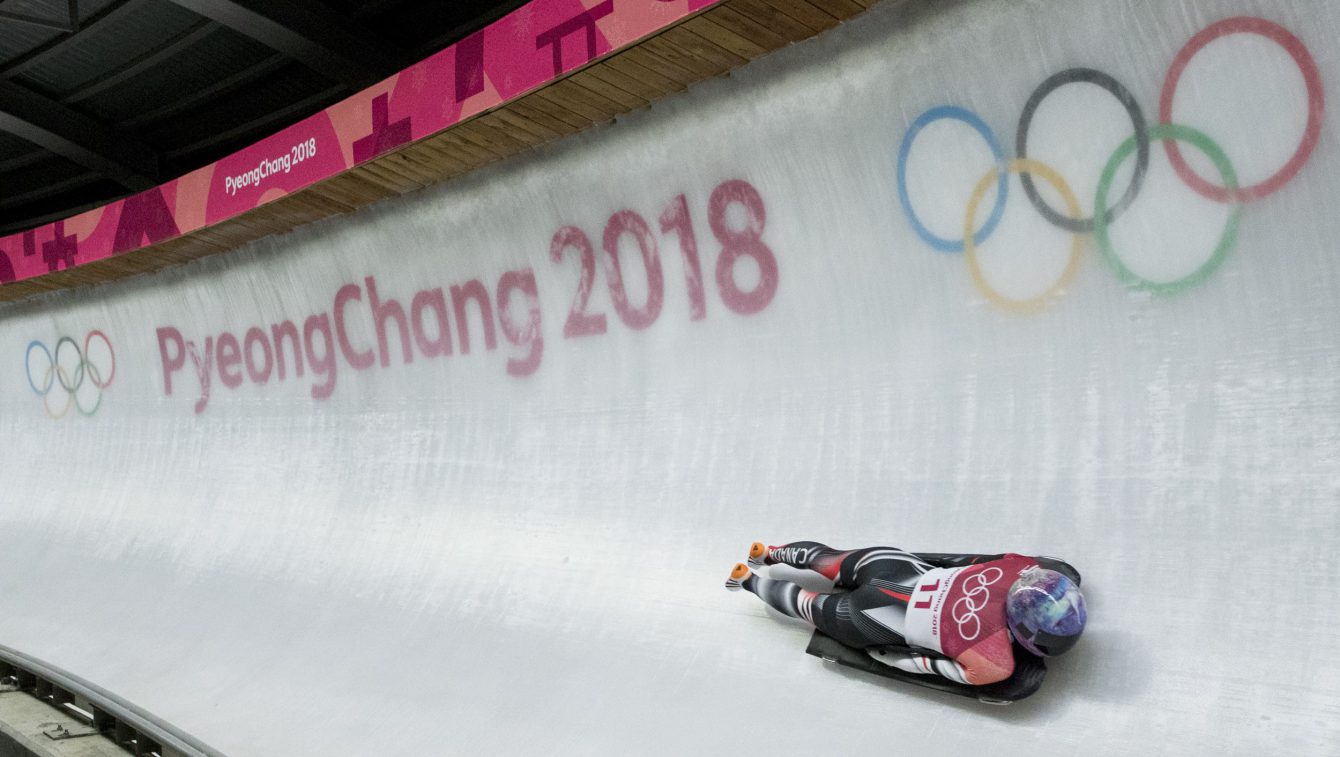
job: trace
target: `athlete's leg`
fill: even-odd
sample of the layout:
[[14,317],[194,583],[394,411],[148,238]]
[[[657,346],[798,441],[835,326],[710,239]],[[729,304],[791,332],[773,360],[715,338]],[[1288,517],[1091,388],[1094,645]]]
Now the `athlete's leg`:
[[868,582],[871,578],[878,577],[892,582],[892,588],[902,588],[901,594],[909,594],[915,585],[917,578],[933,566],[915,555],[890,547],[871,547],[853,550],[838,550],[814,541],[799,541],[780,546],[766,546],[756,541],[750,551],[750,564],[782,564],[801,569],[812,570],[835,582],[836,587],[854,588]]
[[761,542],[755,542],[751,547],[749,564],[757,566],[781,564],[804,570],[811,570],[835,582],[840,587],[840,568],[843,560],[853,552],[836,550],[818,542],[810,541],[798,541],[779,546],[766,546]]
[[851,592],[818,593],[806,590],[792,582],[773,579],[754,573],[743,562],[736,565],[725,585],[730,590],[746,589],[783,614],[806,621],[828,635],[847,645],[858,648],[905,643],[901,633],[905,603],[873,587],[863,587]]
[[821,605],[824,600],[819,598],[829,596],[806,590],[792,582],[772,579],[753,572],[743,562],[736,565],[726,583],[726,587],[730,590],[745,589],[753,593],[770,606],[787,615],[814,624],[814,610],[816,601]]

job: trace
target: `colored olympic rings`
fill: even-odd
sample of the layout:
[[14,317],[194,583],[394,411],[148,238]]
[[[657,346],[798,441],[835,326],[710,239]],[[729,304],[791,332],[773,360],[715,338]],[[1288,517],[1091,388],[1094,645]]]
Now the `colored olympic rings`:
[[[1133,202],[1140,189],[1147,171],[1149,159],[1149,141],[1144,116],[1133,95],[1110,75],[1090,68],[1072,68],[1055,74],[1042,83],[1031,95],[1024,108],[1018,124],[1016,140],[1016,153],[1020,159],[1027,158],[1027,142],[1032,120],[1041,102],[1052,92],[1062,86],[1073,83],[1090,83],[1106,89],[1120,102],[1131,120],[1138,149],[1135,169],[1126,191],[1116,205],[1106,212],[1111,215],[1107,220],[1113,220]],[[1094,230],[1095,220],[1062,216],[1054,211],[1038,193],[1029,172],[1023,172],[1020,177],[1025,192],[1037,210],[1052,224],[1070,232],[1089,233]],[[1095,207],[1105,208],[1105,204]]]
[[[906,184],[906,166],[913,142],[920,131],[933,122],[946,119],[960,121],[971,127],[983,137],[995,158],[997,165],[1003,169],[1006,161],[1002,148],[987,124],[971,111],[956,106],[942,106],[926,111],[910,126],[901,143],[898,160],[897,179],[900,199],[906,215],[920,237],[937,250],[948,252],[961,252],[965,249],[964,241],[946,239],[937,236],[922,224],[912,207]],[[1007,172],[1000,170],[996,202],[992,212],[986,223],[973,237],[973,243],[980,244],[993,231],[1003,215],[1008,186]]]
[[[25,356],[25,368],[29,384],[35,394],[43,398],[44,407],[48,415],[55,419],[64,417],[72,405],[84,416],[92,416],[100,407],[103,390],[110,386],[114,379],[116,371],[115,353],[106,335],[100,329],[88,332],[82,347],[71,337],[63,336],[57,342],[54,352],[38,339],[29,343]],[[93,360],[90,347],[96,337],[106,346],[109,364],[105,376],[99,362]],[[80,391],[86,382],[98,391],[92,407],[86,407],[80,398]],[[64,391],[65,403],[57,410],[52,407],[51,398],[57,385]],[[35,374],[33,358],[35,350],[39,350],[45,361],[39,358]],[[73,364],[61,357],[70,354],[73,349]]]
[[[1083,234],[1093,233],[1102,256],[1127,286],[1159,294],[1177,293],[1203,281],[1222,264],[1236,243],[1242,203],[1260,199],[1278,190],[1299,174],[1319,141],[1324,109],[1324,94],[1319,71],[1307,47],[1292,33],[1269,20],[1238,16],[1215,23],[1194,35],[1175,57],[1162,87],[1159,124],[1150,127],[1132,93],[1109,74],[1090,68],[1069,68],[1047,78],[1030,95],[1019,118],[1015,143],[1016,159],[1007,161],[991,128],[977,115],[961,107],[944,105],[929,109],[912,122],[902,140],[898,154],[897,185],[900,203],[913,230],[932,248],[946,252],[963,251],[975,287],[994,304],[1011,310],[1036,310],[1064,288],[1076,273]],[[1288,162],[1271,176],[1255,185],[1240,187],[1236,171],[1224,150],[1203,132],[1172,122],[1173,101],[1178,84],[1191,59],[1213,41],[1238,32],[1260,35],[1282,46],[1301,70],[1308,96],[1307,125],[1300,143]],[[1203,197],[1233,206],[1212,255],[1193,272],[1174,281],[1154,281],[1136,274],[1118,255],[1111,240],[1110,224],[1132,205],[1143,187],[1149,164],[1151,139],[1161,141],[1178,178]],[[1089,83],[1105,89],[1124,107],[1134,132],[1109,158],[1101,175],[1091,217],[1085,217],[1065,180],[1052,168],[1027,157],[1029,132],[1041,102],[1057,89],[1071,83]],[[930,231],[916,214],[908,192],[907,163],[915,138],[927,125],[942,119],[958,120],[973,128],[987,142],[996,164],[974,188],[967,208],[962,239],[945,239]],[[1016,173],[1031,204],[1051,224],[1075,235],[1069,262],[1056,283],[1041,295],[1027,299],[1008,298],[988,284],[977,261],[977,249],[995,231],[1003,215],[1010,173]],[[1186,142],[1206,155],[1219,173],[1221,184],[1213,184],[1195,173],[1182,155],[1178,142]],[[1115,203],[1109,203],[1116,173],[1134,152],[1136,159],[1128,186]],[[1054,187],[1067,208],[1064,214],[1051,207],[1038,191],[1034,181],[1035,174]],[[997,187],[994,209],[980,229],[976,228],[978,207],[994,180]]]
[[1160,119],[1162,123],[1171,123],[1174,97],[1181,76],[1193,57],[1212,42],[1222,37],[1237,33],[1257,34],[1278,43],[1293,58],[1304,78],[1308,99],[1307,125],[1298,147],[1287,163],[1273,175],[1256,184],[1236,189],[1217,186],[1204,180],[1187,164],[1174,140],[1164,141],[1165,150],[1180,178],[1202,196],[1220,202],[1248,202],[1262,198],[1278,190],[1297,175],[1309,158],[1320,137],[1324,105],[1324,93],[1318,68],[1306,46],[1284,27],[1264,19],[1252,17],[1234,17],[1213,24],[1192,37],[1176,56],[1165,80],[1160,100]]
[[[1100,214],[1095,223],[1095,232],[1100,252],[1128,286],[1160,294],[1176,293],[1203,281],[1220,266],[1236,242],[1241,205],[1234,203],[1218,243],[1210,258],[1197,269],[1183,278],[1168,282],[1157,282],[1141,277],[1130,269],[1116,253],[1110,240],[1108,219]],[[1149,129],[1149,137],[1170,142],[1176,140],[1188,142],[1208,156],[1220,174],[1227,192],[1238,192],[1238,182],[1236,174],[1224,151],[1206,135],[1188,127],[1172,124],[1161,124]],[[1100,177],[1095,207],[1104,207],[1113,180],[1119,167],[1136,147],[1136,139],[1132,137],[1122,144],[1107,163]]]
[[[1039,309],[1066,286],[1077,272],[1082,248],[1082,240],[1078,232],[1073,232],[1072,244],[1068,262],[1057,283],[1042,294],[1026,300],[1014,299],[1001,294],[988,284],[977,262],[976,245],[970,232],[973,227],[981,199],[997,176],[1005,174],[997,169],[991,169],[976,186],[969,201],[965,221],[965,255],[971,276],[981,292],[996,304],[1006,309],[1030,311]],[[1035,160],[1019,158],[1010,162],[1008,172],[1022,175],[1036,174],[1052,185],[1061,196],[1070,215],[1063,220],[1077,220],[1081,212],[1079,202],[1065,180],[1053,169]]]

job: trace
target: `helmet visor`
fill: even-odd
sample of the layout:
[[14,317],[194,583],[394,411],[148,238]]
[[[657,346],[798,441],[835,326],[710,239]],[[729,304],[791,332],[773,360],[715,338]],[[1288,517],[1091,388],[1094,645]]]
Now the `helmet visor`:
[[1079,639],[1079,635],[1058,636],[1041,631],[1037,631],[1030,641],[1034,647],[1048,657],[1053,657],[1064,653],[1073,647]]

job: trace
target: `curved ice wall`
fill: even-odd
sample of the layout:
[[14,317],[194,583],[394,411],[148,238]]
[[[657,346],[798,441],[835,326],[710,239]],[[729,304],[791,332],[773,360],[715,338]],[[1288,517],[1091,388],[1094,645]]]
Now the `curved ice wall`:
[[[0,439],[6,452],[0,501],[0,641],[104,684],[230,754],[514,753],[720,753],[761,749],[1038,752],[1324,753],[1340,740],[1340,654],[1335,643],[1340,442],[1336,182],[1339,7],[1300,0],[1038,2],[881,5],[854,23],[603,128],[450,184],[174,271],[0,309]],[[1085,639],[1035,698],[1004,711],[834,671],[802,653],[807,631],[720,585],[753,538],[1063,555],[1084,571],[1093,621]]]

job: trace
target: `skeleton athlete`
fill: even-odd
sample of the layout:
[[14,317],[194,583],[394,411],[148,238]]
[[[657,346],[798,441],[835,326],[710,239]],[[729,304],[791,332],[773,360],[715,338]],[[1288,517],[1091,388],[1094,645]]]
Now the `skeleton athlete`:
[[[883,546],[841,552],[816,542],[801,541],[774,548],[754,542],[748,562],[737,564],[725,586],[731,590],[747,589],[778,611],[805,621],[849,647],[863,650],[884,664],[909,673],[941,676],[957,683],[977,686],[1003,681],[1014,672],[1013,640],[1038,656],[1054,656],[1072,648],[1086,623],[1086,607],[1072,568],[1058,561],[1015,554],[979,555],[915,554]],[[792,582],[768,578],[749,569],[777,563],[814,571],[833,581],[837,592],[823,593],[809,591]]]

